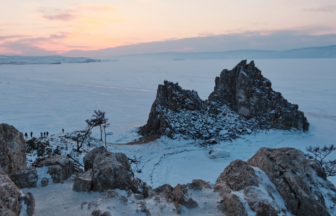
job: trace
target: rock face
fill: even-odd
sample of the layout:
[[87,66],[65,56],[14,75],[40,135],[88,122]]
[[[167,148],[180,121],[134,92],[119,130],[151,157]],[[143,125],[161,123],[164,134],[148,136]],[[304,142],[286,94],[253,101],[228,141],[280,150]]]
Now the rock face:
[[84,166],[85,171],[86,171],[93,168],[93,163],[96,157],[101,154],[103,153],[107,153],[108,151],[104,148],[106,147],[100,146],[102,147],[98,147],[92,150],[84,156],[83,160]]
[[333,206],[329,206],[336,203],[336,187],[330,182],[320,177],[316,169],[316,164],[312,164],[309,160],[307,160],[302,152],[296,149],[290,148],[271,149],[267,148],[261,148],[252,158],[248,160],[248,164],[259,168],[264,171],[274,185],[284,201],[288,211],[295,215],[330,215],[328,209]]
[[97,156],[94,161],[93,166],[93,191],[103,191],[109,189],[115,189],[117,188],[122,189],[126,189],[131,185],[131,181],[133,176],[133,171],[132,173],[131,167],[125,154],[121,153],[114,153],[106,152],[108,153],[103,153]]
[[26,169],[27,165],[26,164],[26,153],[25,142],[23,138],[23,134],[13,127],[7,124],[0,124],[0,167],[4,172],[8,174],[16,172],[22,170]]
[[225,69],[221,72],[220,77],[216,77],[214,90],[209,97],[209,101],[215,102],[221,105],[225,104],[242,116],[250,118],[251,117],[265,117],[272,127],[272,128],[283,129],[287,129],[296,128],[305,131],[309,129],[309,124],[301,111],[298,111],[298,105],[292,104],[282,97],[281,93],[273,91],[271,81],[262,76],[261,72],[255,65],[252,60],[248,65],[246,60],[241,62],[233,69],[229,71]]
[[332,183],[324,179],[323,171],[317,164],[307,160],[302,152],[296,149],[290,148],[271,149],[267,148],[261,148],[253,157],[246,162],[239,160],[233,161],[218,178],[213,190],[219,192],[222,198],[223,198],[218,207],[222,212],[228,215],[247,215],[247,210],[244,206],[248,205],[257,215],[266,215],[275,216],[280,214],[289,215],[312,215],[327,216],[331,215],[328,211],[333,211],[336,201],[336,188]]
[[164,85],[159,85],[156,98],[152,105],[147,124],[139,128],[139,133],[144,136],[156,134],[163,135],[173,138],[179,135],[185,138],[209,140],[213,138],[226,139],[233,139],[242,134],[247,134],[260,129],[268,129],[272,128],[288,130],[292,128],[305,131],[309,130],[309,124],[303,113],[298,110],[298,105],[292,104],[282,97],[281,93],[273,91],[270,81],[262,76],[260,70],[256,68],[253,61],[248,64],[246,61],[241,61],[233,70],[222,70],[220,77],[216,77],[214,90],[206,101],[202,101],[196,92],[182,89],[179,85],[165,80]]
[[74,172],[74,165],[72,161],[66,156],[53,156],[53,157],[45,159],[45,160],[41,162],[38,166],[41,167],[45,166],[49,167],[48,170],[48,175],[49,173],[52,177],[54,183],[58,183],[62,182],[70,177]]
[[89,169],[87,172],[79,174],[74,180],[73,189],[74,191],[81,192],[89,192],[92,188],[92,169]]
[[[24,213],[21,215],[26,215],[30,216],[33,215],[35,207],[35,203],[34,198],[30,192],[26,194],[14,184],[8,176],[4,173],[0,172],[0,215],[19,215],[20,212]],[[20,207],[20,202],[21,204],[21,210]],[[21,212],[24,211],[26,212]]]
[[10,179],[20,188],[29,188],[36,187],[37,185],[38,175],[36,169],[33,167],[29,167],[28,169],[19,171],[11,174],[9,174]]

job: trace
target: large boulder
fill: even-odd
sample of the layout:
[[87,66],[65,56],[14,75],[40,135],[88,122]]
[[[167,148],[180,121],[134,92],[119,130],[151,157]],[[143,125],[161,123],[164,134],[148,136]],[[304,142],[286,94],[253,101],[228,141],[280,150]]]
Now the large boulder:
[[73,186],[73,190],[79,192],[89,192],[92,188],[92,169],[89,169],[87,172],[78,174],[79,175],[75,177]]
[[334,208],[336,201],[336,187],[330,182],[321,177],[325,177],[316,171],[318,165],[306,159],[304,153],[299,150],[292,148],[281,148],[277,149],[261,148],[247,163],[251,166],[257,167],[264,171],[274,185],[281,196],[289,212],[295,215],[330,215],[329,211]]
[[14,173],[9,174],[10,179],[20,188],[32,188],[37,186],[38,176],[37,172],[35,167],[29,167],[28,169],[19,171]]
[[23,170],[27,168],[26,159],[26,150],[24,138],[22,133],[12,126],[7,124],[0,124],[0,167],[4,172],[8,174]]
[[35,207],[35,201],[33,195],[30,193],[25,194],[22,190],[17,187],[6,174],[0,171],[0,215],[14,215],[18,216],[21,212],[22,214],[23,215],[27,215],[29,216],[33,215]]
[[74,165],[70,158],[66,156],[57,155],[46,159],[41,162],[38,166],[41,167],[45,167],[43,166],[49,167],[48,170],[48,174],[49,174],[54,177],[52,177],[55,183],[58,183],[69,178],[74,172]]
[[102,147],[98,147],[92,150],[84,156],[83,160],[84,166],[85,171],[86,171],[93,168],[93,164],[96,157],[101,154],[103,153],[107,153],[108,151],[104,148],[106,147],[100,146]]
[[103,191],[109,189],[125,189],[130,187],[133,176],[133,172],[132,171],[126,155],[122,153],[115,153],[108,152],[98,155],[95,159],[93,165],[93,191]]
[[208,100],[203,101],[195,91],[184,90],[176,83],[165,81],[163,85],[159,85],[157,92],[156,98],[151,108],[147,123],[139,129],[139,133],[144,136],[155,135],[165,135],[171,138],[176,138],[181,137],[188,139],[197,139],[206,140],[210,144],[215,144],[219,140],[231,140],[245,134],[250,134],[255,131],[274,128],[277,129],[289,130],[293,128],[304,131],[309,130],[309,124],[303,112],[298,110],[298,105],[289,103],[279,92],[274,92],[271,86],[271,81],[262,76],[260,70],[255,66],[253,61],[247,64],[246,60],[240,62],[233,70],[223,70],[218,78],[216,77],[214,90],[210,95]]
[[[284,215],[299,215],[297,216],[309,215],[324,216],[335,215],[336,195],[336,189],[334,185],[324,178],[325,174],[322,168],[315,162],[306,159],[304,154],[299,150],[291,148],[283,148],[277,149],[261,148],[253,157],[246,162],[239,160],[233,161],[218,178],[214,187],[214,192],[219,192],[222,199],[218,207],[223,212],[228,215],[247,215],[250,209],[258,215],[267,215],[271,216]],[[249,209],[245,208],[249,205]]]

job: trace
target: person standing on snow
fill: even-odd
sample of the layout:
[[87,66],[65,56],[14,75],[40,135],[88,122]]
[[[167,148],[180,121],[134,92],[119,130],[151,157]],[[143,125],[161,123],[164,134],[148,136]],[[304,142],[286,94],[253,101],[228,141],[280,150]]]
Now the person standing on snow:
[[48,134],[50,133],[46,132],[47,136],[48,136]]
[[31,137],[33,136],[33,132],[30,133]]
[[41,137],[43,137],[43,133],[41,131]]

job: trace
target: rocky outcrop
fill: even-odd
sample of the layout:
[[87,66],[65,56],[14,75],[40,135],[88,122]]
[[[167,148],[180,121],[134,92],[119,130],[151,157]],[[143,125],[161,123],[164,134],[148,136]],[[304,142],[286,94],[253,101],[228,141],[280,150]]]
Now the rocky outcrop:
[[298,105],[289,103],[281,94],[281,93],[273,91],[271,81],[262,76],[261,72],[255,65],[252,60],[248,65],[246,60],[240,62],[236,67],[231,70],[224,69],[221,73],[219,77],[216,77],[214,90],[209,97],[209,101],[218,103],[220,105],[225,104],[242,116],[249,118],[254,117],[264,117],[271,126],[272,128],[283,129],[287,129],[296,128],[305,131],[309,129],[309,124],[301,111],[298,111]]
[[41,162],[38,166],[39,167],[44,167],[44,166],[48,167],[48,174],[51,175],[54,183],[58,183],[62,182],[70,177],[74,172],[74,165],[72,161],[66,156],[65,156],[57,155],[59,156],[54,156],[46,159]]
[[79,192],[88,192],[93,189],[92,188],[92,169],[89,169],[87,172],[83,173],[81,173],[74,179],[73,190]]
[[101,154],[103,153],[107,153],[108,151],[104,148],[106,147],[100,146],[102,147],[98,147],[92,150],[84,156],[83,160],[84,166],[85,171],[86,171],[93,168],[93,164],[96,157]]
[[10,179],[20,188],[32,188],[37,186],[38,176],[37,172],[35,167],[29,167],[28,169],[19,171],[14,173],[9,174]]
[[[178,185],[174,187],[173,192],[173,200],[175,203],[175,205],[176,209],[180,209],[179,205],[182,205],[188,208],[189,209],[196,208],[198,205],[198,203],[189,195],[187,185],[182,185],[178,184]],[[178,213],[181,213],[179,210]]]
[[150,191],[153,189],[144,182],[141,179],[134,177],[131,182],[130,189],[135,195],[138,194],[140,194],[145,198],[149,197]]
[[8,174],[23,170],[27,168],[26,159],[26,153],[25,142],[23,136],[24,135],[12,126],[7,124],[0,124],[0,167],[4,172]]
[[232,139],[244,134],[249,134],[254,131],[274,128],[288,130],[292,128],[305,131],[309,130],[309,124],[306,118],[302,112],[298,110],[298,105],[292,104],[282,97],[281,93],[273,91],[270,81],[261,75],[261,71],[255,67],[253,60],[248,65],[246,61],[242,61],[232,70],[223,70],[218,78],[216,77],[214,90],[206,101],[202,101],[196,92],[182,89],[179,85],[165,80],[164,85],[159,85],[156,98],[152,105],[147,124],[139,128],[139,133],[144,136],[156,134],[163,135],[173,138],[180,136],[191,139],[201,139],[205,140],[216,139]]
[[311,161],[307,160],[303,152],[293,148],[282,148],[278,149],[262,148],[246,163],[252,166],[257,167],[264,171],[274,185],[284,201],[286,207],[288,211],[295,215],[330,215],[328,209],[333,208],[332,204],[336,204],[336,187],[330,182],[320,177],[321,168],[319,167],[320,172],[316,172],[316,168],[317,164],[312,164]]
[[35,201],[33,195],[30,193],[25,194],[22,190],[17,187],[5,173],[1,172],[0,173],[0,215],[16,215],[16,216],[22,213],[22,215],[26,215],[30,216],[33,215],[35,207]]
[[106,152],[108,153],[103,153],[97,156],[94,161],[93,166],[93,191],[104,191],[108,189],[126,189],[130,187],[133,176],[133,171],[132,173],[131,167],[125,154],[121,153],[116,153]]
[[217,207],[227,215],[246,215],[248,210],[244,206],[248,205],[250,209],[258,215],[266,215],[275,216],[281,214],[286,215],[290,214],[295,215],[312,215],[327,216],[331,215],[329,211],[333,211],[336,201],[336,188],[332,183],[324,179],[325,174],[321,174],[324,172],[318,164],[306,159],[304,154],[299,150],[291,148],[283,148],[277,149],[261,148],[253,157],[246,162],[239,160],[233,161],[218,178],[214,187],[214,191],[218,191],[223,199]]

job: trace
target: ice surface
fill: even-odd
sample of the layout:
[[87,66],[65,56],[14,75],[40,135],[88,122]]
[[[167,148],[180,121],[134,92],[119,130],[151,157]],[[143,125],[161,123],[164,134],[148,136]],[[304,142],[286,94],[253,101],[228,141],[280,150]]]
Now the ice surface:
[[100,62],[101,60],[92,59],[83,57],[68,57],[53,55],[55,56],[19,56],[11,55],[13,56],[0,55],[0,65],[7,64],[16,65],[37,64],[51,64],[72,63],[85,63],[96,62]]
[[[219,75],[223,68],[232,69],[240,60],[234,60],[147,61],[143,60],[130,60],[84,64],[34,65],[0,65],[0,121],[13,125],[21,132],[34,132],[34,136],[39,136],[40,132],[49,131],[49,134],[60,133],[62,128],[67,132],[85,128],[85,119],[90,118],[95,110],[104,110],[111,122],[111,126],[107,131],[114,134],[107,136],[108,141],[114,143],[126,143],[140,137],[136,133],[136,127],[146,123],[151,106],[156,96],[157,85],[163,83],[164,79],[179,83],[184,89],[192,89],[198,91],[201,98],[206,99],[213,89],[215,77]],[[222,142],[215,146],[205,147],[200,147],[193,141],[161,139],[151,143],[142,145],[109,145],[109,150],[123,152],[129,157],[139,159],[139,163],[131,165],[133,169],[141,172],[135,172],[135,175],[154,187],[167,183],[172,185],[189,183],[194,179],[201,179],[214,183],[219,175],[231,161],[238,159],[247,160],[261,147],[293,147],[304,151],[307,146],[326,145],[335,144],[336,136],[336,73],[334,69],[336,59],[301,59],[297,60],[259,60],[255,61],[258,68],[262,71],[263,75],[272,81],[273,89],[282,93],[289,102],[298,104],[300,109],[305,113],[311,125],[309,133],[274,130],[254,135],[245,135],[241,138],[230,142]],[[206,154],[212,147],[229,153],[229,157],[210,159]],[[97,128],[93,133],[96,138],[101,138]],[[327,178],[335,184],[336,178]],[[329,158],[335,158],[336,154],[332,154]]]

